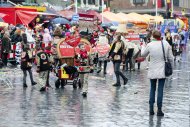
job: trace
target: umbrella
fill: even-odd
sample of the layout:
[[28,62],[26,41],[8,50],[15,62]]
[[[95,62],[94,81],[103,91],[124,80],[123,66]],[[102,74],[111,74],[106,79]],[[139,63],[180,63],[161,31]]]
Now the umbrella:
[[0,22],[4,22],[5,21],[1,18],[0,17]]
[[110,29],[113,30],[117,30],[118,26],[111,26]]
[[58,17],[60,18],[56,18],[51,21],[55,24],[69,24],[70,23],[69,20],[68,20],[64,18]]
[[104,27],[110,27],[114,24],[110,23],[102,23],[101,26]]

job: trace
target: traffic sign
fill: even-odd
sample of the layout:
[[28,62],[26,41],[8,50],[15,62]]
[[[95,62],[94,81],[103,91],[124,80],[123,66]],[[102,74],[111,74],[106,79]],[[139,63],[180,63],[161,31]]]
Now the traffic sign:
[[79,21],[79,15],[78,14],[74,14],[72,17],[72,21]]

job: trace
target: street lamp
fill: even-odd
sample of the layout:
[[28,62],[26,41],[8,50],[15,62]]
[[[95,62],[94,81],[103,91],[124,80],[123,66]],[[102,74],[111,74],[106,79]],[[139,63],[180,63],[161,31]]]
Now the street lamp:
[[[158,15],[158,0],[156,0],[156,18]],[[157,29],[157,20],[156,22],[156,31]]]
[[174,9],[174,7],[173,0],[171,0],[171,9],[172,7],[171,17],[173,17]]
[[102,0],[102,24],[104,22],[103,19],[103,12],[104,0]]
[[78,11],[78,5],[76,4],[78,4],[77,0],[75,0],[75,12],[77,15]]

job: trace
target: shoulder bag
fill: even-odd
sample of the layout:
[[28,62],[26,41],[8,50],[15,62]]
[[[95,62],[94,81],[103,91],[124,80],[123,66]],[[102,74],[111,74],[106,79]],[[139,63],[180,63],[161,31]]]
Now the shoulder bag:
[[166,60],[164,47],[163,42],[161,42],[162,44],[162,49],[165,63],[165,76],[167,77],[171,75],[172,75],[173,71],[171,63],[167,60]]

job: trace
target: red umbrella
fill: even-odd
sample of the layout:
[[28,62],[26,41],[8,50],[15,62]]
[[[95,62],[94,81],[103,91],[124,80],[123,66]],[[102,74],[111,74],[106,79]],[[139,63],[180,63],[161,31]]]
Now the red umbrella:
[[0,18],[2,18],[6,16],[8,14],[0,13]]

